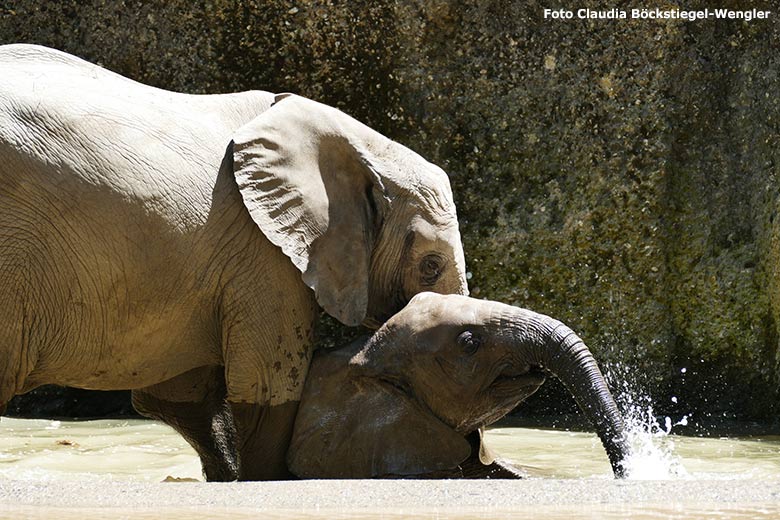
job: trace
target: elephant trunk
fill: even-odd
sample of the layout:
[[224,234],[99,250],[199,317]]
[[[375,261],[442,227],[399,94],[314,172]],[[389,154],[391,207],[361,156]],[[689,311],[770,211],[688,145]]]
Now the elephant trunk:
[[594,426],[608,455],[615,476],[622,479],[625,475],[625,469],[622,463],[631,452],[625,436],[623,419],[592,354],[582,340],[568,327],[559,321],[547,316],[521,309],[513,308],[508,315],[504,314],[502,329],[507,325],[513,336],[511,340],[513,347],[520,349],[520,358],[525,363],[542,366],[558,378],[573,396],[580,407]]

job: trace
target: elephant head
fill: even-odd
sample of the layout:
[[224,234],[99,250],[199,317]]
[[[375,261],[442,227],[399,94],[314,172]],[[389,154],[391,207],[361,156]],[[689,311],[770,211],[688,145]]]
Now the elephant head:
[[297,96],[277,95],[273,106],[237,131],[233,141],[234,174],[244,203],[254,221],[270,241],[281,249],[301,272],[304,282],[314,290],[317,301],[325,311],[347,325],[367,324],[377,326],[403,307],[412,296],[422,291],[467,294],[463,253],[452,195],[447,176],[442,170],[401,145],[392,141],[334,108]]
[[565,384],[593,424],[605,448],[616,476],[624,476],[622,462],[629,452],[621,416],[590,351],[573,331],[553,318],[508,305],[461,296],[420,293],[366,341],[358,341],[343,349],[318,353],[312,362],[288,455],[288,464],[293,474],[308,478],[337,478],[424,475],[458,467],[473,452],[466,437],[504,416],[543,384],[546,371],[555,375]]

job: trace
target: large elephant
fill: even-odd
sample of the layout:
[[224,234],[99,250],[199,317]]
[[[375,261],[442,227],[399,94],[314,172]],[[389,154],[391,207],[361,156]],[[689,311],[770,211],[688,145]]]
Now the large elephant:
[[171,424],[196,448],[208,479],[277,479],[289,476],[284,458],[312,352],[312,327],[320,307],[346,325],[379,325],[419,292],[466,293],[465,266],[454,205],[446,173],[417,155],[335,109],[300,97],[255,91],[221,95],[187,95],[148,87],[59,51],[32,45],[0,46],[0,412],[13,396],[48,383],[92,389],[133,389],[133,403],[140,412]]
[[538,389],[548,372],[558,377],[571,392],[591,422],[605,447],[615,476],[625,476],[624,462],[630,453],[621,416],[594,359],[582,340],[568,327],[553,318],[513,306],[456,295],[419,294],[367,340],[357,340],[345,348],[315,353],[299,410],[288,458],[290,470],[301,478],[359,478],[407,476],[436,477],[512,476],[487,456],[479,438],[480,428],[501,418]]

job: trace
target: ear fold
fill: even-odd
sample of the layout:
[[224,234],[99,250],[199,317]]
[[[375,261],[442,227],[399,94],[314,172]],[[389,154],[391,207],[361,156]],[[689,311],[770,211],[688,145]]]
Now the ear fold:
[[392,385],[372,378],[352,379],[330,375],[323,376],[321,371],[307,382],[307,388],[300,406],[288,455],[288,468],[300,478],[367,478],[398,475],[410,476],[453,469],[470,456],[471,448],[467,440],[409,398],[404,392]]
[[381,142],[385,138],[336,109],[294,95],[280,95],[271,108],[238,130],[234,137],[233,151],[234,173],[243,201],[253,220],[272,243],[281,248],[303,275],[304,282],[315,291],[318,302],[327,312],[347,325],[357,325],[365,318],[368,301],[368,277],[375,232],[384,200],[384,186],[370,159],[369,142]]

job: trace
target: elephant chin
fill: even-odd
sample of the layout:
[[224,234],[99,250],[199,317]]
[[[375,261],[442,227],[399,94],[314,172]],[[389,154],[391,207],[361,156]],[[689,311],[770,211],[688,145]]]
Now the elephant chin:
[[529,397],[534,394],[546,379],[546,374],[540,369],[534,368],[525,373],[514,375],[502,374],[497,377],[484,392],[482,399],[485,404],[479,407],[484,412],[474,417],[470,417],[455,426],[455,430],[462,435],[468,435],[503,418]]
[[499,418],[510,412],[521,403],[536,392],[546,379],[546,374],[541,370],[535,368],[524,374],[514,376],[506,375],[500,375],[491,385],[488,390],[493,402],[497,403],[496,408],[496,415],[501,412],[503,413]]

